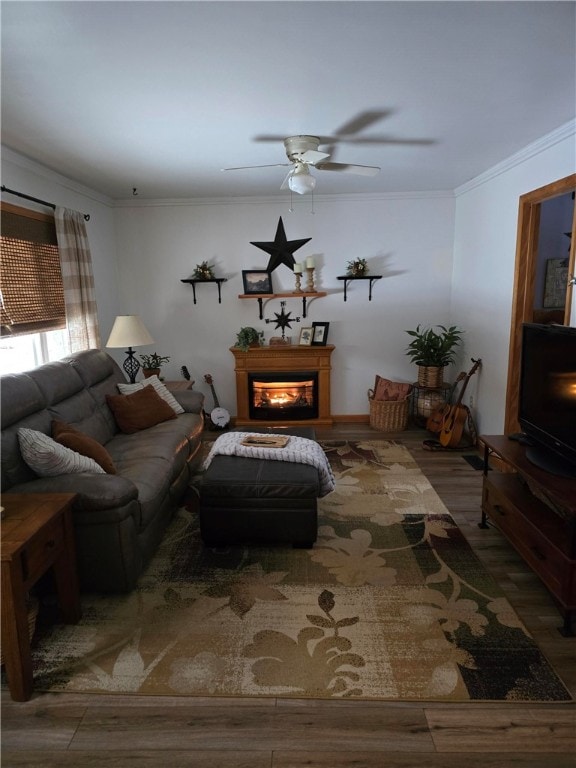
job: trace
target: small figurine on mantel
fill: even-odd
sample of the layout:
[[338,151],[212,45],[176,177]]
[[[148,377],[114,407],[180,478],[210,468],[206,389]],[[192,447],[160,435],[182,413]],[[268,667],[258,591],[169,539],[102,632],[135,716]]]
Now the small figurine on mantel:
[[193,279],[200,280],[214,280],[214,274],[212,268],[209,266],[207,261],[204,261],[200,264],[196,265],[193,275]]
[[360,277],[364,276],[368,274],[368,267],[366,259],[360,258],[348,262],[347,267],[347,276],[352,277]]

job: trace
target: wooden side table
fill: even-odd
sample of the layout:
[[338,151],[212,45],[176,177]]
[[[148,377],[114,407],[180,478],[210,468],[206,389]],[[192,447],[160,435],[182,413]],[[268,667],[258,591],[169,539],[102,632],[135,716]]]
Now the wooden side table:
[[3,513],[1,537],[1,635],[2,649],[11,697],[17,701],[27,701],[32,694],[33,682],[32,662],[27,613],[27,593],[50,567],[53,571],[62,618],[65,623],[76,623],[81,616],[71,507],[77,494],[6,494],[2,496]]
[[170,392],[179,391],[191,390],[195,381],[187,380],[183,380],[181,381],[164,381],[163,384]]

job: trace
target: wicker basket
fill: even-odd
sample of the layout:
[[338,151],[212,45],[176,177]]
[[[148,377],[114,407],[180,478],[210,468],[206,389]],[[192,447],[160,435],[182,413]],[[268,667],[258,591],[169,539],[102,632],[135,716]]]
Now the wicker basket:
[[370,410],[370,426],[375,429],[386,432],[402,431],[407,428],[409,405],[409,399],[393,401],[381,400],[374,400],[374,391],[369,388],[368,395]]
[[418,365],[418,384],[420,387],[431,388],[440,388],[443,384],[443,379],[444,367],[439,367]]

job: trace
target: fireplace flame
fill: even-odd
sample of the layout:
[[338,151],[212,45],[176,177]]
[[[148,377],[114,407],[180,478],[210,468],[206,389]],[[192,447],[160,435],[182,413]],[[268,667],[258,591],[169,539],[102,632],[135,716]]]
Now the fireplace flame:
[[295,382],[265,382],[255,381],[253,385],[253,404],[257,407],[279,408],[301,406],[308,406],[312,404],[313,394],[313,381]]

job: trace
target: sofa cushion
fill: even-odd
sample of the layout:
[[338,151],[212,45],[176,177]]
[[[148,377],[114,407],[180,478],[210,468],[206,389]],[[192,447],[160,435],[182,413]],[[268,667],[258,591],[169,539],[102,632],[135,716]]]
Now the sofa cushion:
[[26,428],[19,428],[18,435],[20,450],[25,461],[35,473],[41,476],[51,477],[66,474],[75,474],[85,472],[105,474],[103,468],[94,460],[59,444],[43,433]]
[[106,449],[97,441],[78,430],[71,425],[59,420],[52,420],[52,437],[57,443],[92,459],[98,463],[104,470],[107,474],[116,474],[116,468],[111,456]]
[[130,384],[118,383],[117,386],[121,394],[130,394],[141,389],[146,386],[152,386],[160,396],[164,400],[172,407],[176,414],[181,414],[185,412],[183,407],[180,404],[160,380],[157,375],[149,376],[145,381]]
[[161,398],[153,387],[144,387],[131,394],[125,395],[106,395],[106,400],[113,413],[119,429],[126,434],[131,434],[153,426],[160,423],[177,417],[172,407]]

